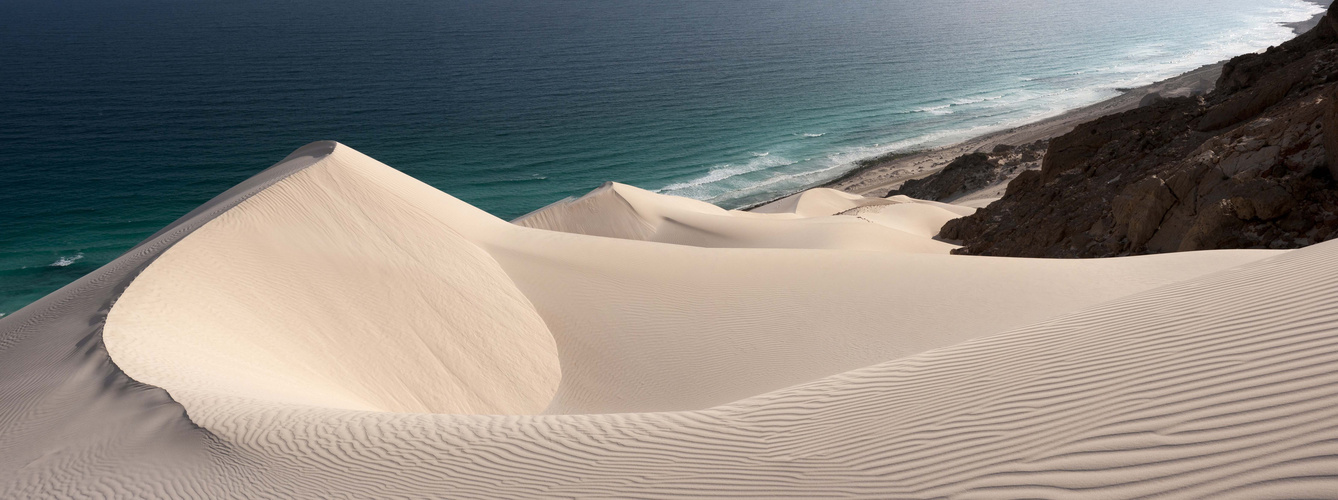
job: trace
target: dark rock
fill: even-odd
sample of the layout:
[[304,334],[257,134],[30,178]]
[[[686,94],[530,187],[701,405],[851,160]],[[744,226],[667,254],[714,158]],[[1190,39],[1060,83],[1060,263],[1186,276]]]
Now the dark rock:
[[980,152],[964,155],[955,159],[941,170],[923,178],[906,181],[900,188],[889,192],[887,196],[904,195],[925,200],[947,201],[984,189],[999,186],[1018,176],[1040,168],[1040,162],[1049,146],[1049,140],[1039,140],[1031,143],[1015,146],[998,144],[988,153]]
[[1250,87],[1209,110],[1196,127],[1200,130],[1207,131],[1216,130],[1239,123],[1257,115],[1266,109],[1281,101],[1294,88],[1310,75],[1314,62],[1304,58],[1255,80]]
[[939,236],[965,245],[958,253],[1029,257],[1093,257],[1221,248],[1292,248],[1338,237],[1338,114],[1338,31],[1331,15],[1315,29],[1264,53],[1239,56],[1226,65],[1216,90],[1205,96],[1146,100],[1146,106],[1079,125],[1070,133],[1050,141],[1039,172],[1023,172],[1009,184],[1002,199],[968,216],[946,223]]
[[1151,92],[1146,95],[1140,100],[1139,107],[1145,107],[1150,106],[1155,104],[1164,98],[1160,94],[1155,92]]
[[1328,168],[1334,178],[1338,178],[1338,91],[1328,93],[1325,97],[1325,111],[1322,123],[1323,135],[1323,146],[1325,150],[1325,159]]
[[998,163],[992,160],[989,154],[982,153],[974,153],[959,157],[939,172],[926,178],[908,180],[899,189],[889,192],[887,196],[903,195],[926,200],[945,200],[964,193],[984,188],[999,177],[1000,171]]

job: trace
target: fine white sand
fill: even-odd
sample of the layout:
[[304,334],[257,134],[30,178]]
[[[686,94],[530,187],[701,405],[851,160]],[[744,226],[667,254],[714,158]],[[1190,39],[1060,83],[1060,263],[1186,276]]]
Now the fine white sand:
[[555,342],[532,306],[489,255],[451,229],[449,211],[433,211],[433,193],[398,188],[407,179],[393,170],[364,168],[365,157],[352,153],[332,155],[316,166],[301,171],[227,211],[165,252],[128,287],[109,315],[103,337],[116,361],[137,380],[166,387],[180,400],[191,399],[185,392],[214,391],[288,403],[374,411],[461,413],[530,413],[542,410],[554,394],[561,376]]
[[[932,236],[943,222],[973,209],[900,198],[881,201],[820,189],[775,202],[756,213],[734,212],[613,183],[509,224],[341,145],[319,142],[203,208],[92,276],[0,321],[0,396],[0,444],[18,458],[0,458],[0,496],[563,498],[787,497],[926,498],[1324,497],[1338,488],[1338,289],[1338,245],[1324,244],[1298,251],[1215,251],[1097,260],[1011,259],[948,255]],[[80,411],[51,432],[51,416]]]

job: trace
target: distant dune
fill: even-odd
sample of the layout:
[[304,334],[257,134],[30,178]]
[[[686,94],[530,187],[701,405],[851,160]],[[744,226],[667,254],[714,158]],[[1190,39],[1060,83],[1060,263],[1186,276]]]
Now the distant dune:
[[1338,270],[1333,243],[1292,251],[1213,251],[1088,260],[1045,260],[948,255],[954,245],[931,238],[945,222],[975,209],[900,197],[880,200],[816,189],[743,213],[613,183],[507,223],[336,142],[310,145],[173,224],[115,262],[0,322],[0,493],[13,498],[59,497],[776,498],[1128,498],[1323,498],[1338,490],[1338,375]]

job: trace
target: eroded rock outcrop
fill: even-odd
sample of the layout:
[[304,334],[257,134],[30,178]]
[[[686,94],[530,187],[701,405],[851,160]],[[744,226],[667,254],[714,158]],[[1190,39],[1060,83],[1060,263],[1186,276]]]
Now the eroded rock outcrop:
[[886,196],[904,195],[919,199],[937,201],[950,201],[970,193],[1003,183],[1025,171],[1038,168],[1047,148],[1048,141],[1042,140],[1019,146],[999,144],[989,152],[977,152],[959,157],[938,172],[920,179],[908,180],[900,187],[889,192]]
[[1092,257],[1222,248],[1294,248],[1338,237],[1338,82],[1338,24],[1332,7],[1326,19],[1311,31],[1267,52],[1237,57],[1227,64],[1214,92],[1206,96],[1157,99],[1140,108],[1080,125],[1072,133],[1053,139],[1039,172],[1024,172],[1010,184],[1003,199],[969,217],[948,223],[939,236],[964,243],[961,253],[1038,257]]

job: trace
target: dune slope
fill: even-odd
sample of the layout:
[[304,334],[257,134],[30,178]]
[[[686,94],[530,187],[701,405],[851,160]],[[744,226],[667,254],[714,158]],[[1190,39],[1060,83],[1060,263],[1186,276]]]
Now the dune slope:
[[[1189,498],[1321,497],[1338,487],[1337,425],[1338,287],[1335,243],[1289,252],[1205,252],[1080,261],[986,258],[863,248],[869,240],[828,240],[817,248],[723,248],[540,229],[504,222],[337,143],[316,143],[205,206],[93,275],[0,322],[0,468],[0,497],[144,497],[681,498],[685,497],[1014,498],[1170,497]],[[843,208],[793,202],[789,213],[726,215],[733,239],[753,220],[800,221],[891,206],[959,210],[900,200]],[[848,224],[921,237],[923,211]],[[641,215],[679,201],[651,199],[632,212]]]
[[[201,422],[212,421],[214,408],[240,400],[392,412],[513,414],[642,412],[702,409],[1040,320],[1117,297],[1261,258],[1268,253],[1236,252],[1083,262],[1010,259],[963,259],[945,255],[862,251],[701,248],[550,232],[508,224],[340,144],[328,156],[226,212],[165,252],[128,287],[109,315],[105,338],[113,359],[135,379],[165,388]],[[627,188],[645,209],[701,204]],[[863,221],[845,231],[882,229]],[[909,202],[888,207],[942,209]],[[729,217],[739,228],[746,215]]]
[[[300,430],[315,443],[332,443],[295,456],[270,443],[248,442],[241,447],[274,469],[269,484],[285,492],[310,492],[290,478],[318,464],[339,463],[338,474],[322,468],[304,479],[338,490],[395,492],[418,497],[432,491],[470,498],[576,497],[581,498],[1143,498],[1327,498],[1338,489],[1338,421],[1338,377],[1331,368],[1338,359],[1338,274],[1332,264],[1338,245],[1324,244],[1260,263],[1144,293],[1033,326],[870,367],[704,411],[650,414],[505,417],[291,414],[286,421],[242,414],[237,426],[262,435]],[[414,474],[432,485],[402,480],[380,456],[411,456]],[[337,444],[340,427],[312,423],[338,421],[362,431],[352,454]],[[414,439],[403,439],[383,429],[420,428]]]
[[455,232],[430,205],[376,174],[401,174],[348,164],[366,158],[352,152],[332,155],[239,204],[166,251],[128,287],[109,314],[104,336],[114,360],[136,380],[165,387],[180,401],[200,393],[230,393],[272,401],[363,410],[457,413],[534,413],[545,409],[561,379],[556,347],[540,316],[491,257]]

